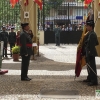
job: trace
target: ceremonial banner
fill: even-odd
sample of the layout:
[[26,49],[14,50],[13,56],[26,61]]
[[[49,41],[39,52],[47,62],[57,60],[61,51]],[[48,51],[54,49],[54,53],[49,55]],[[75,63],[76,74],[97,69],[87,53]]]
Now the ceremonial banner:
[[[88,33],[86,29],[86,26],[84,26],[84,29],[80,40],[78,45],[77,50],[76,61],[75,72],[75,76],[79,77],[82,69],[82,67],[86,65],[85,56],[82,56],[83,42],[83,40],[87,33]],[[89,20],[90,14],[91,13],[88,13],[87,20]]]
[[85,4],[90,4],[92,1],[93,0],[85,0]]
[[26,7],[29,3],[29,1],[28,0],[24,0],[24,4]]
[[86,65],[85,59],[86,58],[82,56],[81,53],[82,53],[83,41],[86,31],[86,26],[84,26],[84,29],[80,40],[78,45],[77,50],[76,61],[75,72],[75,76],[79,77],[79,76],[81,72],[82,67],[85,65]]
[[85,0],[84,2],[84,8],[88,8],[88,4],[85,3]]
[[42,4],[43,6],[42,0],[34,0],[34,2],[38,4],[40,10],[42,10]]
[[87,8],[92,1],[93,0],[85,0],[84,3],[84,8]]
[[10,3],[12,7],[13,9],[14,7],[19,0],[10,0]]

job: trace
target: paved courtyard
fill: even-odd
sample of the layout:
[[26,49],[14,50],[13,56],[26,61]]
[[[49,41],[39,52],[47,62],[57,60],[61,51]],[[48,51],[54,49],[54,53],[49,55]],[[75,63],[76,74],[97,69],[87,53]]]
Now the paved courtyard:
[[[0,75],[0,100],[97,100],[95,97],[95,90],[100,90],[100,79],[97,80],[99,80],[99,84],[98,86],[94,86],[90,87],[86,85],[88,84],[83,83],[82,80],[85,79],[87,74],[86,67],[84,67],[81,73],[80,77],[79,77],[74,80],[75,73],[74,72],[75,67],[76,51],[77,45],[62,45],[59,47],[58,47],[53,44],[48,44],[50,45],[46,45],[40,46],[40,57],[37,57],[37,61],[32,61],[30,62],[29,73],[29,77],[33,79],[31,80],[33,81],[27,82],[20,81],[20,74],[21,58],[19,62],[13,62],[13,61],[9,56],[9,59],[4,59],[3,62],[2,68],[4,69],[8,69],[9,71],[8,73],[4,75]],[[42,98],[38,95],[44,90],[66,90],[71,91],[73,92],[74,90],[78,92],[77,96],[79,97],[77,98],[72,99],[68,98],[64,99],[63,98],[59,98],[59,96],[56,98],[52,98],[50,97],[46,98]],[[98,72],[98,76],[100,76],[100,68],[99,70],[100,64],[100,58],[98,57],[97,56],[96,60]]]

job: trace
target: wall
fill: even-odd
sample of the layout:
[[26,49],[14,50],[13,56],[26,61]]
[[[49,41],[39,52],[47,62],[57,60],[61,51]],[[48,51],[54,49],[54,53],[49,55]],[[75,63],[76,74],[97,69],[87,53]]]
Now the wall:
[[40,46],[41,45],[45,44],[44,43],[44,31],[38,31],[39,37]]
[[95,25],[95,32],[96,32],[99,43],[99,45],[95,48],[97,48],[97,51],[100,58],[100,19],[99,17],[97,20],[98,15],[98,11],[100,11],[100,7],[98,3],[99,3],[99,0],[94,0],[94,22],[96,22]]

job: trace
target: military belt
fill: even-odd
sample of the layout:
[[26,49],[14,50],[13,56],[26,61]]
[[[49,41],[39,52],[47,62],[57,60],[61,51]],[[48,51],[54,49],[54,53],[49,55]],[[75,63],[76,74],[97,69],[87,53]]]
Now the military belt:
[[[26,44],[27,47],[32,47],[32,44]],[[22,46],[21,43],[20,46]]]

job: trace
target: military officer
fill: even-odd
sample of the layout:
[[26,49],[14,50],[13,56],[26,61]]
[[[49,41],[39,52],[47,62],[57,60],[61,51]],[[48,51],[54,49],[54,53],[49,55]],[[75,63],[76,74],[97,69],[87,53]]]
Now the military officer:
[[94,31],[94,21],[92,20],[88,20],[86,23],[86,27],[88,32],[84,39],[84,50],[83,54],[85,55],[86,59],[88,74],[87,79],[82,82],[88,82],[88,84],[89,86],[98,85],[97,73],[95,60],[95,56],[97,56],[97,52],[95,46],[97,46],[99,44],[97,38],[96,33]]
[[[14,29],[15,28],[11,27],[11,32],[9,32],[9,37],[8,38],[10,46],[11,51],[13,46],[14,48],[16,41],[16,32],[15,34]],[[11,52],[11,56],[12,58],[12,54]]]
[[29,24],[27,23],[23,23],[21,24],[23,31],[22,33],[21,31],[20,38],[20,46],[21,46],[20,50],[20,54],[22,58],[21,72],[21,80],[24,81],[29,81],[32,79],[28,78],[27,73],[28,75],[28,69],[30,60],[30,56],[31,56],[33,52],[32,51],[32,40],[29,34]]
[[[6,32],[6,27],[5,26],[2,26],[2,32],[0,33],[0,40],[4,42],[4,48],[3,48],[3,57],[4,57],[4,54],[5,54],[5,57],[7,57],[8,32]],[[4,53],[5,52],[5,53]]]
[[56,27],[54,30],[55,34],[55,38],[56,46],[60,46],[60,34],[61,30],[58,26],[57,24]]

